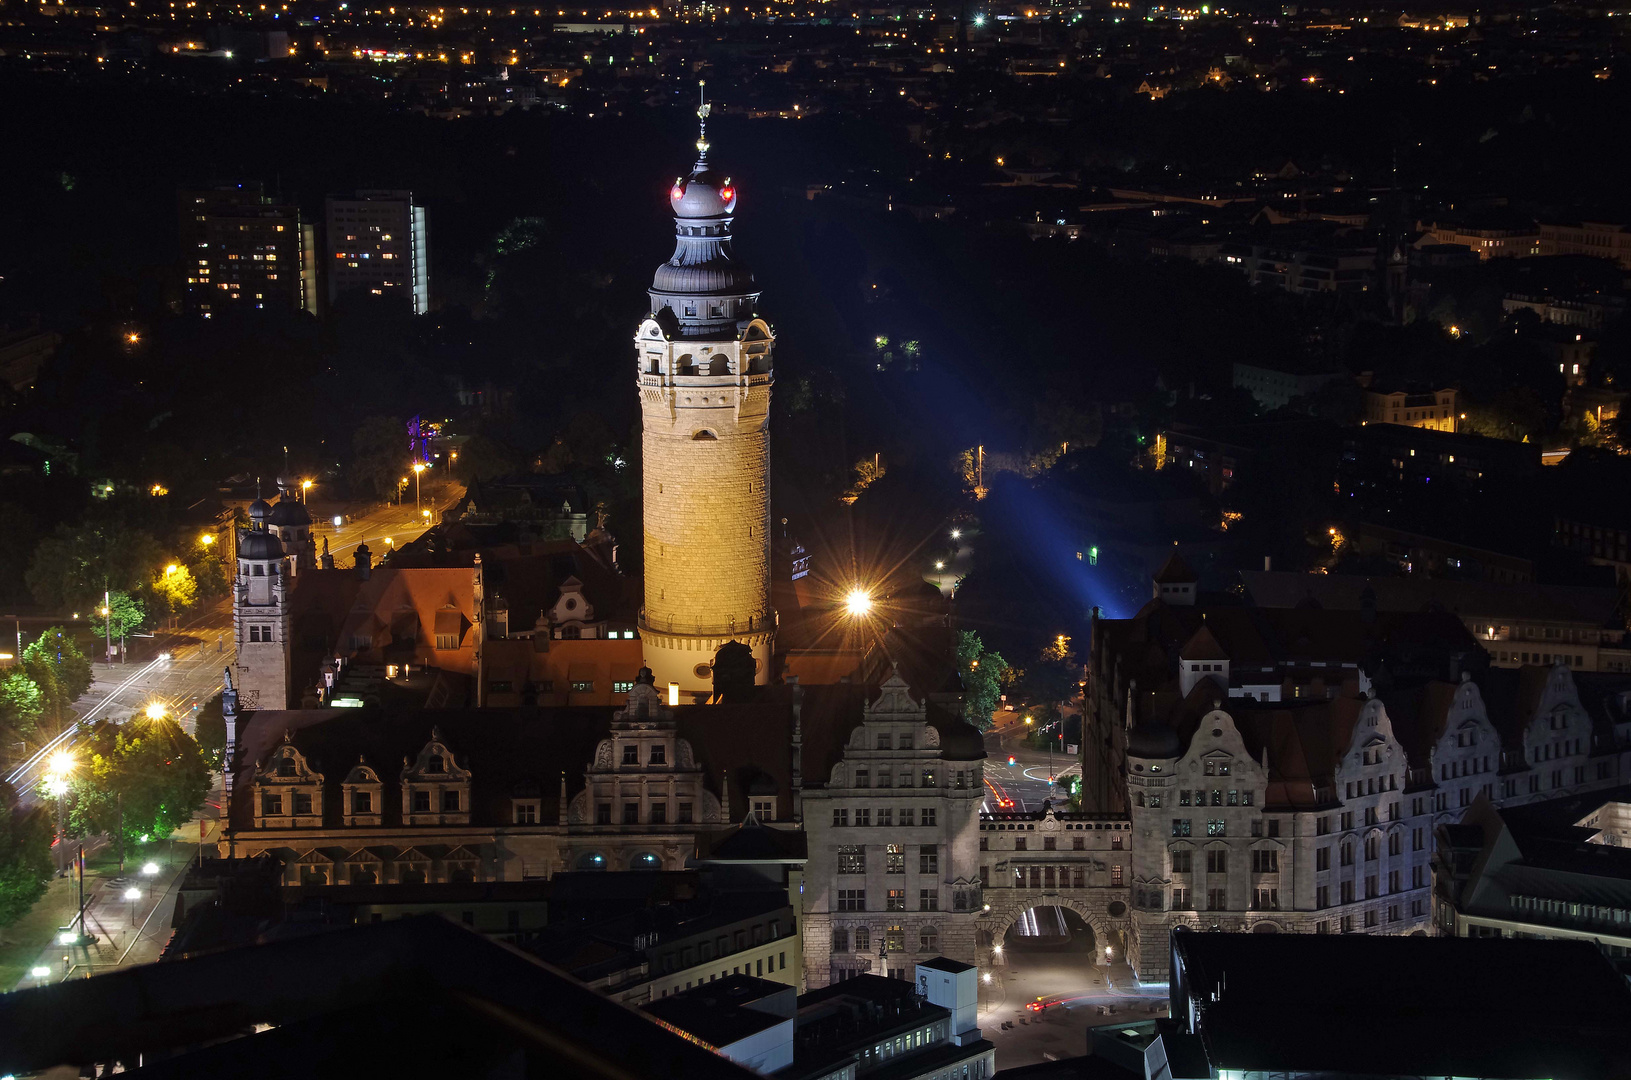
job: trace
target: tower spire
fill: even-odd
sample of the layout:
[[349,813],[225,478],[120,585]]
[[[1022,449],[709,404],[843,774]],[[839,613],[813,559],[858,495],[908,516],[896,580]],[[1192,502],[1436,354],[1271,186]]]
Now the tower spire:
[[699,168],[706,163],[708,150],[710,146],[706,134],[706,121],[711,112],[711,107],[706,97],[706,80],[699,80],[699,105],[697,111],[697,115],[699,122],[699,137],[696,143],[699,156],[697,164]]

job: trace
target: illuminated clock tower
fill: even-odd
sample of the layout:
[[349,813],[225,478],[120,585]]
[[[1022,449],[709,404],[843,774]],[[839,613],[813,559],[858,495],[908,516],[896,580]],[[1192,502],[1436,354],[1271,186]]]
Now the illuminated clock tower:
[[649,294],[653,312],[641,324],[635,338],[643,429],[644,601],[640,624],[644,657],[660,689],[674,683],[688,696],[712,689],[712,661],[719,646],[734,639],[753,650],[759,684],[770,679],[775,620],[770,604],[770,521],[768,431],[774,337],[755,311],[758,294],[753,275],[733,258],[731,235],[737,192],[731,177],[709,163],[705,125],[710,106],[699,107],[698,159],[689,175],[676,180],[669,195],[677,226],[674,255],[657,269]]

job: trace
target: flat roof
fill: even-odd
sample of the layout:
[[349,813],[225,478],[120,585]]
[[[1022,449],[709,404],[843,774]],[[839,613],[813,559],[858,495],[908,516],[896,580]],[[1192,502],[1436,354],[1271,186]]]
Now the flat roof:
[[1173,995],[1187,994],[1199,1017],[1192,1033],[1202,1040],[1213,1069],[1503,1077],[1619,1077],[1631,1074],[1631,989],[1595,945],[1584,942],[1345,935],[1275,935],[1203,933],[1175,930],[1172,947],[1184,970],[1173,974]]

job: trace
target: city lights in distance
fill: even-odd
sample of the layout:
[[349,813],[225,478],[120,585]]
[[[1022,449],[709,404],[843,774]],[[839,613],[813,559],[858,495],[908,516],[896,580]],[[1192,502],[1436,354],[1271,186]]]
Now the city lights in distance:
[[874,602],[868,592],[860,588],[854,588],[847,593],[845,599],[845,609],[848,614],[854,617],[863,617],[870,613]]

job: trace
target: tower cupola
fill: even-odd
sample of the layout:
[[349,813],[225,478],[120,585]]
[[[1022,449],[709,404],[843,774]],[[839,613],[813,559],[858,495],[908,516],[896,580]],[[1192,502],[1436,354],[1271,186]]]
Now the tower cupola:
[[689,175],[676,179],[668,195],[675,218],[676,244],[671,258],[657,268],[649,294],[653,312],[666,321],[665,313],[669,314],[677,336],[696,338],[736,338],[740,324],[752,318],[759,293],[752,273],[735,260],[732,248],[732,220],[739,192],[731,176],[709,163],[706,121],[711,109],[704,96],[696,112],[699,120],[698,157]]

